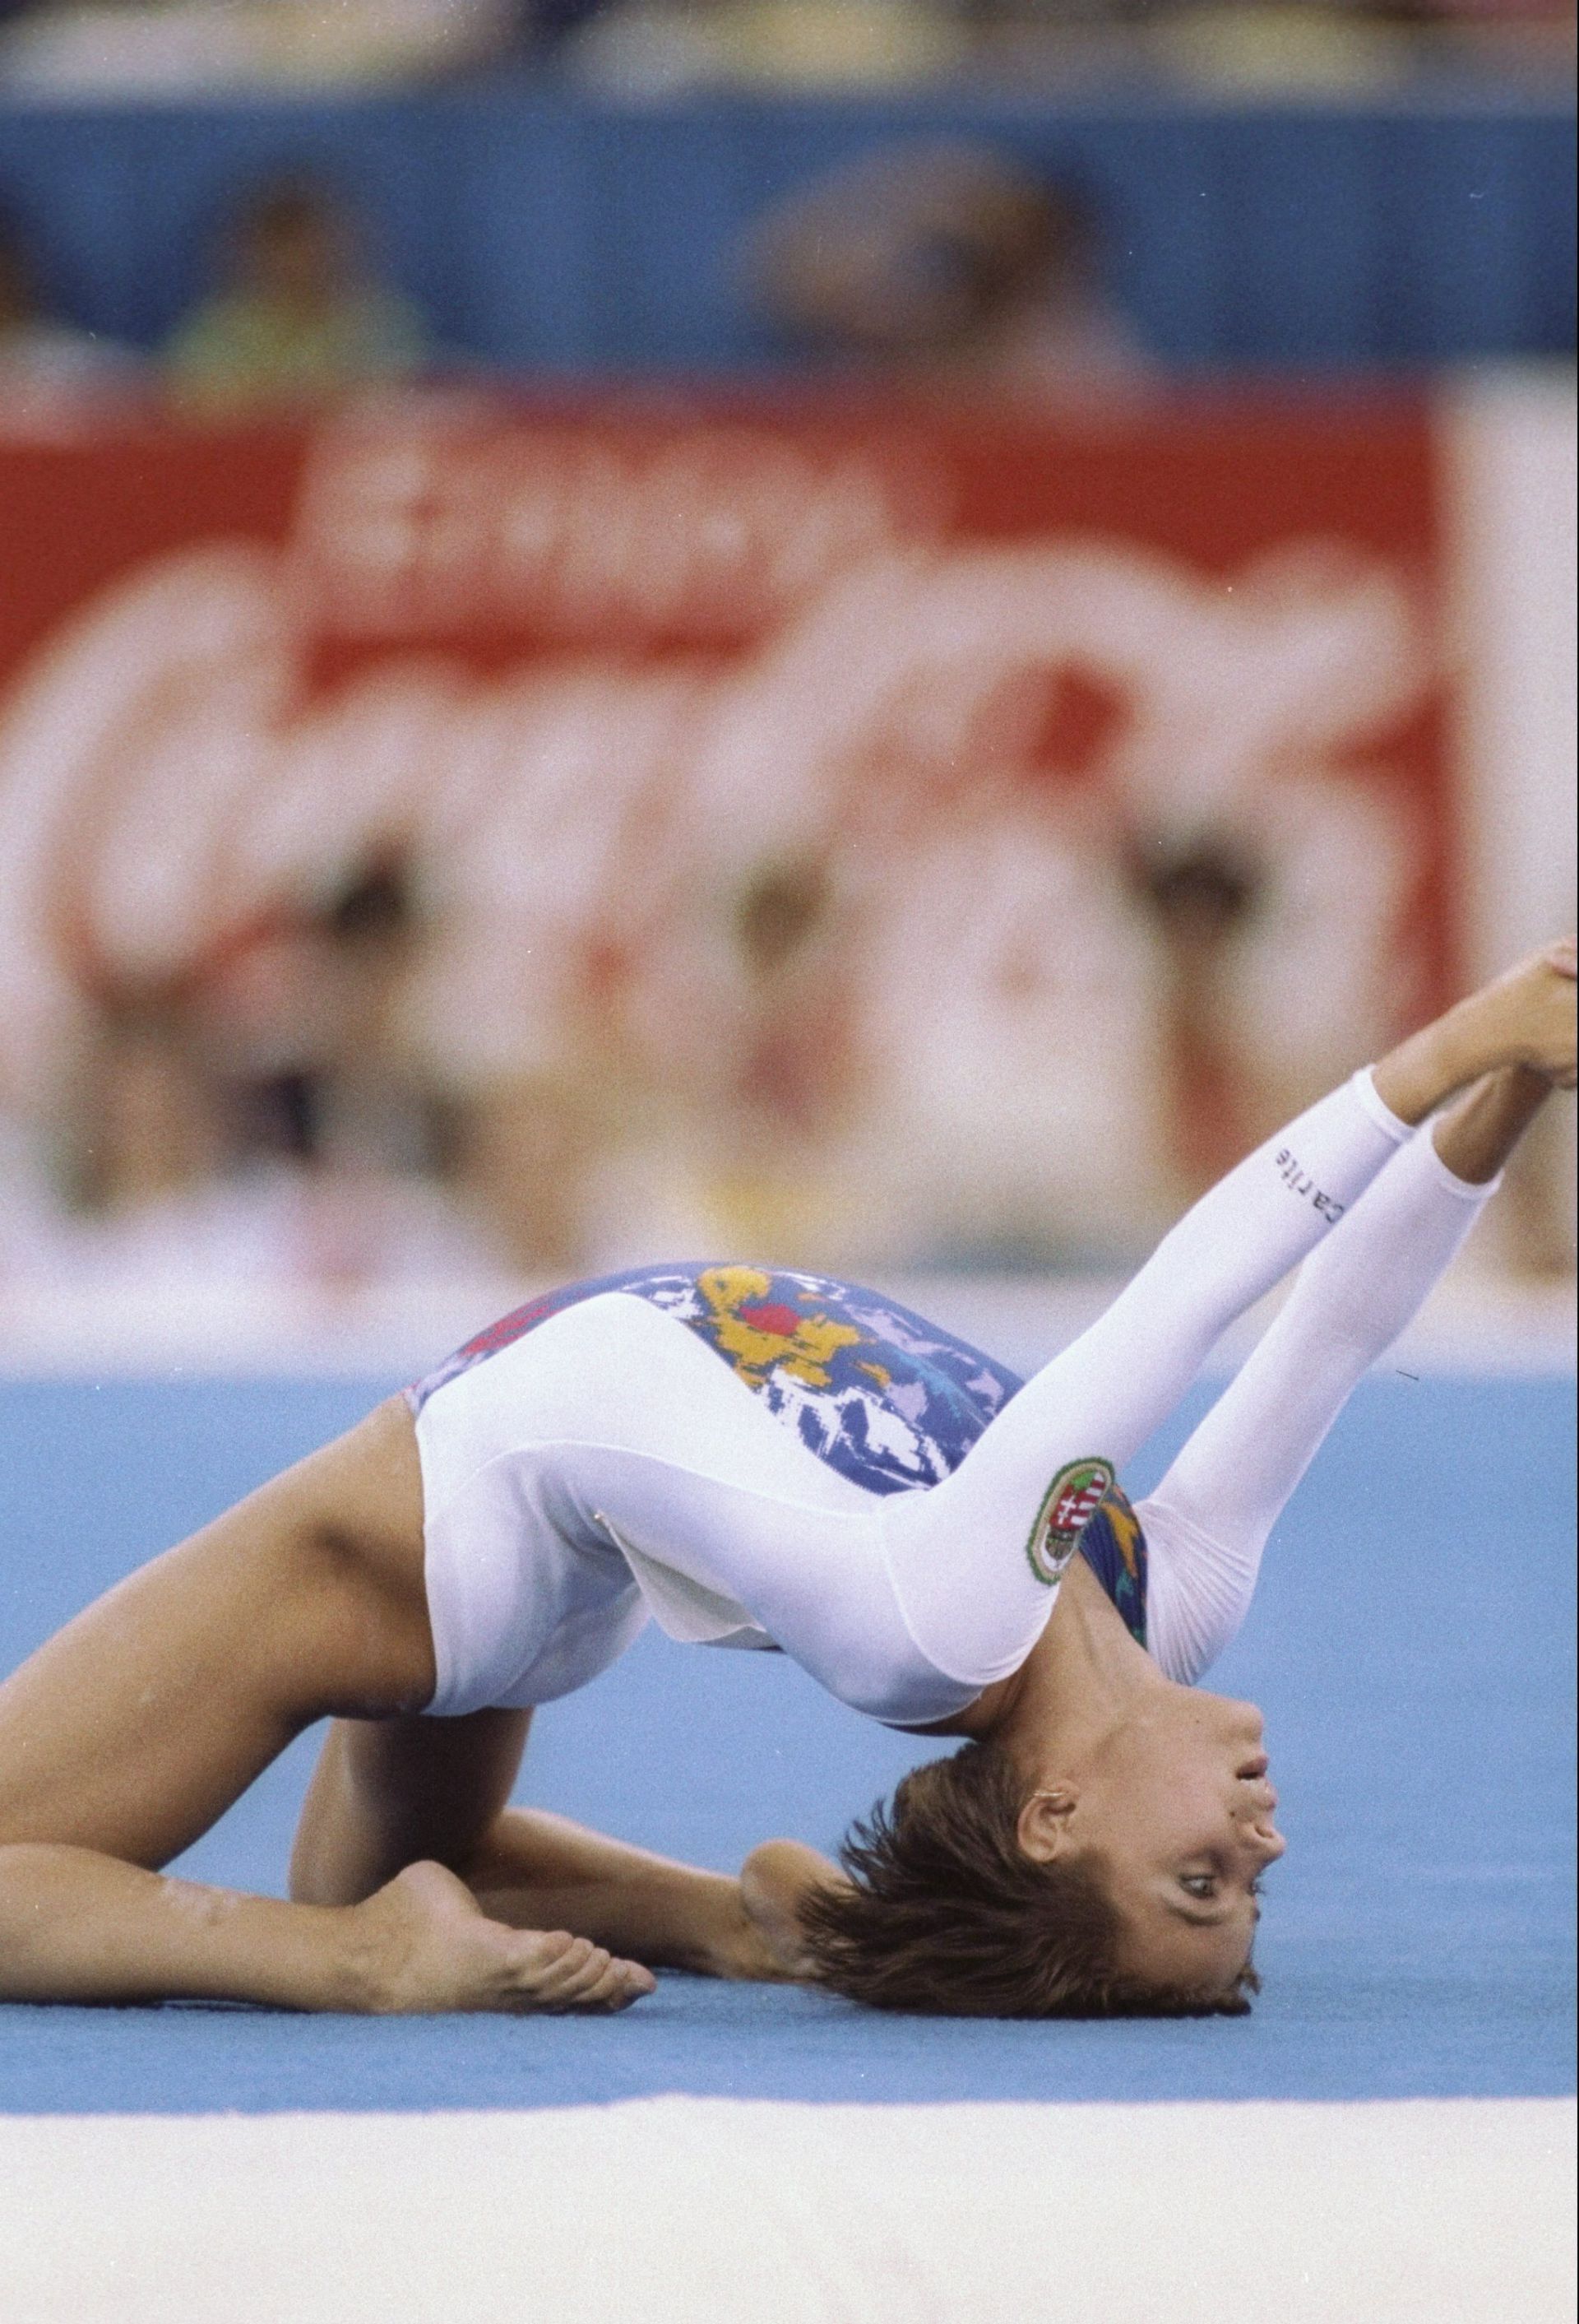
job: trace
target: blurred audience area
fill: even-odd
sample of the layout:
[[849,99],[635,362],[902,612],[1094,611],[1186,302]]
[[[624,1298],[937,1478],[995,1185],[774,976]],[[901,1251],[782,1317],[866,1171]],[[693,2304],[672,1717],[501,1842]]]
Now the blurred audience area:
[[188,407],[230,394],[220,375],[289,400],[391,377],[739,376],[840,369],[1069,383],[1122,394],[1149,375],[1345,374],[1574,350],[1574,99],[1562,78],[1407,80],[1349,93],[1189,95],[1110,76],[1038,96],[1034,78],[960,80],[926,102],[883,89],[839,95],[687,87],[638,107],[547,65],[506,78],[472,77],[419,94],[324,92],[238,102],[186,95],[153,106],[0,92],[0,207],[5,224],[5,341],[38,368],[47,326],[62,385],[69,337],[74,382],[165,390],[173,368]]
[[710,85],[814,90],[923,86],[962,77],[1024,79],[1055,88],[1096,76],[1137,76],[1213,89],[1369,89],[1432,69],[1544,76],[1560,74],[1572,55],[1574,9],[1564,0],[338,0],[331,8],[313,0],[3,0],[0,10],[0,85],[32,91],[156,96],[229,88],[386,87],[405,80],[546,65],[590,87],[644,99]]
[[[14,578],[0,646],[0,1293],[170,1297],[220,1282],[352,1292],[370,1285],[542,1277],[711,1249],[836,1269],[1118,1268],[1235,1154],[1452,989],[1574,908],[1553,805],[1573,775],[1563,688],[1573,332],[1572,10],[1523,0],[1221,5],[894,1],[169,5],[0,6],[0,553]],[[1547,1141],[1514,1195],[1495,1255],[1529,1274],[1572,1264],[1565,1155]]]
[[[261,426],[125,428],[0,453],[20,554],[0,632],[0,1080],[9,1164],[0,1269],[16,1284],[371,1283],[598,1271],[670,1250],[769,1254],[832,1271],[1118,1268],[1245,1148],[1454,992],[1572,916],[1562,673],[1571,630],[1572,388],[1505,381],[1455,403],[1415,388],[1323,400],[950,398],[895,386],[803,399],[374,397]],[[1504,1219],[1503,1258],[1549,1271],[1570,1248],[1552,1156]]]

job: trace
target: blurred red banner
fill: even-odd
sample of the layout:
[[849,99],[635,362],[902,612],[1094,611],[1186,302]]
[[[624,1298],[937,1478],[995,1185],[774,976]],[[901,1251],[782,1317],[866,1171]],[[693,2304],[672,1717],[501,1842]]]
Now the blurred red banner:
[[655,1215],[773,1236],[825,1258],[1109,1248],[1444,994],[1455,954],[1454,833],[1442,721],[1442,484],[1426,401],[1403,393],[1362,399],[1233,400],[1057,420],[1000,408],[662,398],[534,405],[412,398],[358,407],[311,429],[216,434],[146,428],[0,447],[0,1103],[40,1110],[92,1012],[120,995],[157,992],[204,1007],[258,951],[375,869],[409,883],[422,934],[390,1021],[403,1063],[460,1095],[557,1080],[603,1093],[599,1151],[645,1151]]

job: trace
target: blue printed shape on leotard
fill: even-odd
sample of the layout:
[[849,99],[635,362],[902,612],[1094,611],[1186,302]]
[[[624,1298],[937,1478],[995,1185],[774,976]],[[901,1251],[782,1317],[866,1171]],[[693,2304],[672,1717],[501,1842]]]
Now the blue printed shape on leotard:
[[[1017,1376],[953,1334],[877,1293],[803,1271],[691,1263],[631,1270],[570,1285],[527,1303],[476,1336],[408,1393],[417,1411],[441,1387],[562,1311],[601,1293],[619,1291],[644,1298],[697,1333],[814,1455],[857,1485],[879,1495],[931,1486],[953,1472],[985,1428],[1024,1383]],[[1115,1486],[1088,1526],[1079,1545],[1134,1635],[1144,1644],[1145,1543],[1128,1502]]]

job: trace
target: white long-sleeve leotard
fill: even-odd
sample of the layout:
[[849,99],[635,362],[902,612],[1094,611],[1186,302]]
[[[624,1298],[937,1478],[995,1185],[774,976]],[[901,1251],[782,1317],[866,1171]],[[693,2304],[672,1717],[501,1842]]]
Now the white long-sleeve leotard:
[[[673,1636],[699,1643],[782,1648],[845,1703],[895,1726],[946,1720],[1024,1661],[1049,1618],[1069,1556],[1106,1526],[1107,1582],[1135,1632],[1170,1675],[1193,1680],[1239,1628],[1271,1525],[1358,1377],[1407,1323],[1467,1231],[1487,1189],[1465,1187],[1384,1107],[1363,1074],[1267,1142],[1190,1211],[1100,1321],[1027,1384],[880,1296],[803,1275],[741,1268],[674,1267],[570,1289],[503,1320],[410,1392],[423,1473],[428,1597],[439,1673],[432,1714],[539,1703],[583,1685],[620,1654],[650,1614]],[[1119,1471],[1182,1397],[1224,1329],[1312,1252],[1280,1320],[1135,1518],[1115,1489]]]

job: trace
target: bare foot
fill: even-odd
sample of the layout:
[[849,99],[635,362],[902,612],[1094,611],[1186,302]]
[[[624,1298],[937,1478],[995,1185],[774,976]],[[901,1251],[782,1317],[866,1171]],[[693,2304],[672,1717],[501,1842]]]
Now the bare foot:
[[750,1973],[786,1980],[805,1979],[813,1974],[813,1961],[806,1944],[799,1916],[799,1903],[814,1889],[843,1885],[844,1877],[833,1862],[808,1846],[785,1839],[761,1843],[746,1859],[739,1878],[741,1899],[757,1946],[768,1966]]
[[651,1972],[565,1932],[515,1931],[487,1918],[464,1884],[436,1862],[410,1865],[365,1903],[354,1907],[370,2011],[376,2014],[610,2012],[622,2009],[656,1987]]

